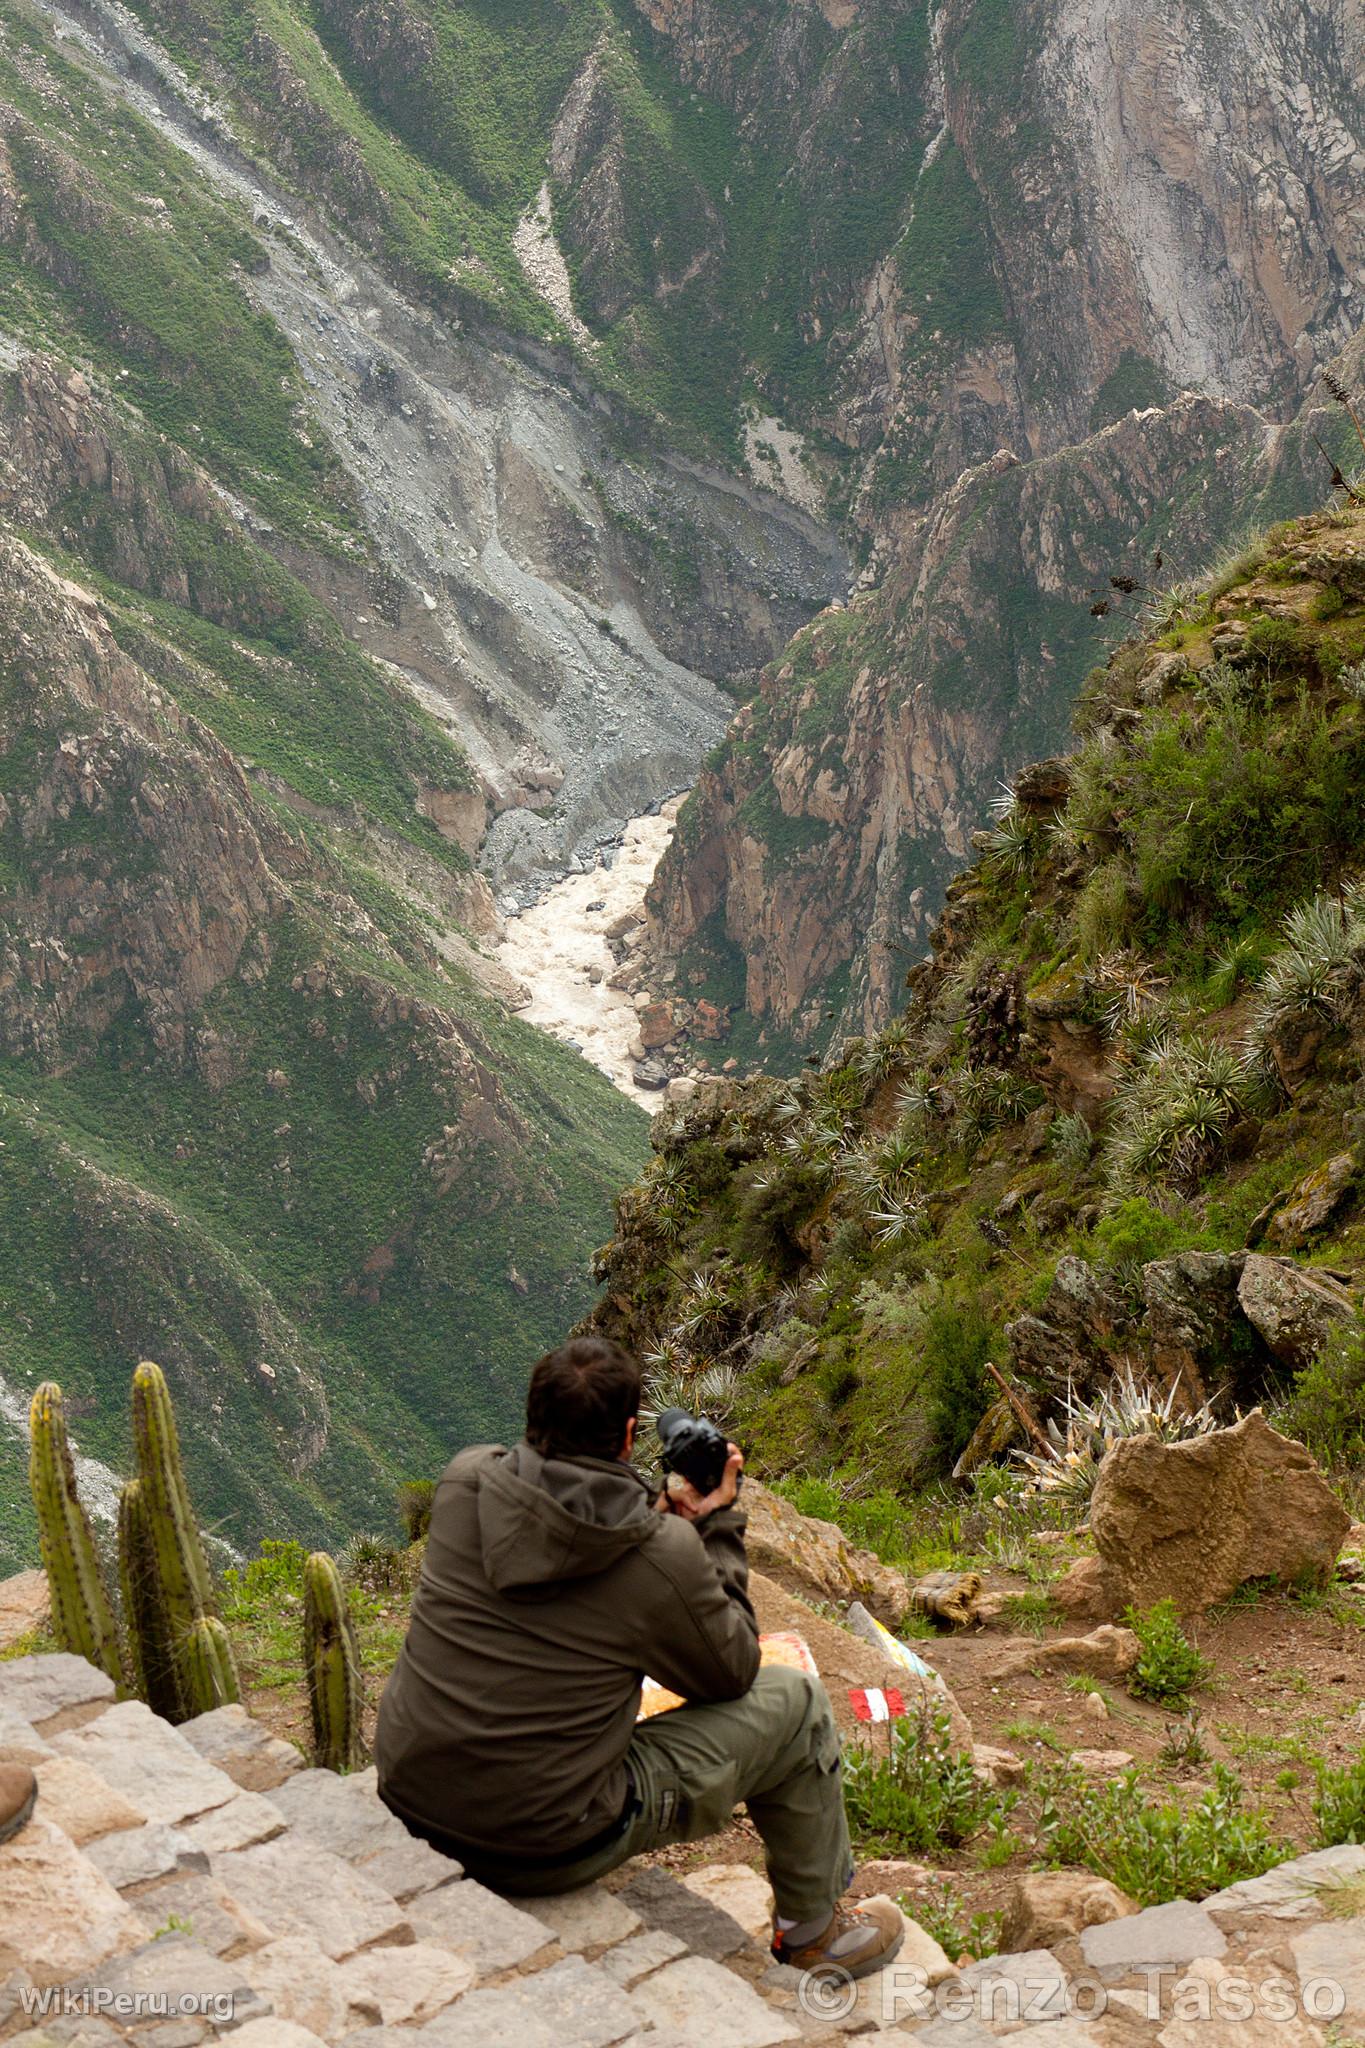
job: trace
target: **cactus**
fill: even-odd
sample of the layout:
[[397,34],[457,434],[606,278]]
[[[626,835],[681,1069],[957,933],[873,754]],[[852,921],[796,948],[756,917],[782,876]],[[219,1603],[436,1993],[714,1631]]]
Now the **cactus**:
[[129,1687],[118,1627],[90,1525],[78,1497],[74,1464],[67,1435],[60,1386],[48,1381],[39,1387],[31,1403],[30,1483],[51,1599],[53,1631],[61,1649],[83,1657],[106,1672],[122,1693]]
[[164,1609],[158,1591],[152,1546],[141,1480],[131,1480],[121,1491],[119,1510],[120,1584],[127,1632],[140,1695],[155,1712],[174,1722],[182,1718],[181,1701]]
[[133,1416],[140,1477],[125,1490],[121,1522],[125,1529],[124,1588],[130,1628],[135,1632],[138,1661],[149,1704],[176,1722],[240,1697],[240,1684],[227,1635],[215,1617],[212,1583],[200,1534],[190,1505],[170,1396],[160,1366],[143,1360],[133,1376]]
[[217,1617],[207,1616],[196,1622],[176,1651],[176,1670],[185,1719],[240,1700],[240,1683],[228,1636],[223,1624]]
[[317,1551],[309,1556],[304,1567],[304,1657],[314,1734],[314,1761],[319,1767],[341,1772],[364,1760],[361,1724],[363,1685],[358,1648],[341,1579],[332,1557]]

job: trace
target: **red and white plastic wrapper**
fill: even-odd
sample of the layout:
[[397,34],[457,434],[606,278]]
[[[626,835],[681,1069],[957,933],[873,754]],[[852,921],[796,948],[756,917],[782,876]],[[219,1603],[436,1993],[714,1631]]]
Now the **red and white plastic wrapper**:
[[[760,1666],[779,1665],[805,1672],[814,1678],[819,1675],[814,1656],[804,1638],[795,1632],[777,1632],[759,1636]],[[641,1705],[636,1719],[642,1721],[686,1704],[683,1698],[646,1676],[643,1682]]]

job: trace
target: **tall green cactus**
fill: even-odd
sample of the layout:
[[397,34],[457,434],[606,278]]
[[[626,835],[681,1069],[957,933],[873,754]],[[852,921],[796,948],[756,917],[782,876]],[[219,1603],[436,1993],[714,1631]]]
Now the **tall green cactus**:
[[133,1479],[125,1485],[120,1496],[119,1517],[120,1585],[126,1626],[139,1692],[153,1711],[174,1722],[183,1717],[169,1632],[157,1582],[150,1530],[141,1480]]
[[33,1397],[30,1414],[30,1483],[51,1599],[53,1631],[61,1649],[83,1657],[106,1672],[122,1692],[129,1688],[119,1631],[90,1525],[78,1497],[73,1459],[66,1430],[61,1389],[55,1382],[41,1384]]
[[240,1697],[240,1684],[226,1632],[215,1618],[212,1582],[199,1530],[190,1505],[170,1395],[160,1366],[143,1360],[133,1376],[133,1418],[140,1477],[125,1491],[126,1548],[123,1580],[130,1626],[136,1634],[138,1660],[150,1705],[178,1722]]
[[364,1759],[362,1730],[363,1684],[359,1653],[343,1587],[334,1560],[324,1552],[310,1554],[304,1567],[304,1656],[314,1736],[314,1760],[317,1766],[339,1772],[348,1770]]
[[176,1665],[186,1719],[224,1705],[237,1703],[241,1696],[240,1682],[228,1636],[221,1619],[209,1615],[196,1622],[176,1651]]

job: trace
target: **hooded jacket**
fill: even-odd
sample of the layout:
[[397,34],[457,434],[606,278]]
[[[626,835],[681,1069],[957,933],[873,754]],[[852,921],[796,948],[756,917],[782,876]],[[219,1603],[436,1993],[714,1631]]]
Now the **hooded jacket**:
[[404,1648],[382,1696],[376,1746],[380,1790],[396,1810],[425,1827],[502,1858],[557,1856],[597,1837],[621,1815],[629,1792],[625,1761],[646,1674],[694,1702],[735,1699],[748,1690],[759,1667],[757,1622],[748,1599],[742,1511],[717,1510],[698,1524],[655,1511],[644,1479],[628,1464],[588,1457],[544,1459],[524,1441],[512,1449],[478,1446],[455,1457],[437,1486],[427,1547]]

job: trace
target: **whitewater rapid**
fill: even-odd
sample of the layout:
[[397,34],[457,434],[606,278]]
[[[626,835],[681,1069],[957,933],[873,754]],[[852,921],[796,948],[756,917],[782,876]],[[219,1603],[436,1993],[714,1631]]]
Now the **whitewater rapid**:
[[631,995],[608,984],[618,964],[605,933],[628,913],[641,913],[647,888],[673,833],[681,796],[664,805],[659,813],[631,820],[611,864],[564,877],[538,904],[507,920],[505,937],[496,952],[497,961],[529,991],[530,1001],[519,1009],[521,1017],[576,1047],[628,1097],[653,1114],[661,1105],[661,1094],[637,1087],[630,1048],[639,1034],[639,1014]]

